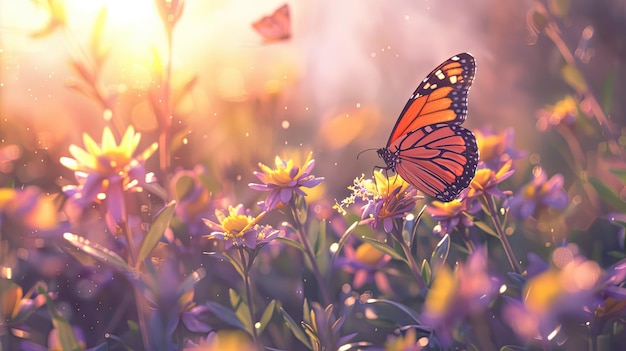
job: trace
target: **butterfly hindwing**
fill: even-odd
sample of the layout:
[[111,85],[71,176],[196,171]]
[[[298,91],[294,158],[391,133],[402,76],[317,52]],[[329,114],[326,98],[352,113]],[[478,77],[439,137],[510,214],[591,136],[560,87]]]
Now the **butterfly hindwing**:
[[405,106],[397,121],[389,140],[387,146],[403,135],[422,127],[439,123],[451,123],[460,124],[465,120],[467,113],[467,98],[469,89],[473,81],[476,70],[474,58],[468,53],[461,53],[450,58],[433,70],[418,86]]
[[457,197],[460,192],[469,185],[475,173],[478,161],[478,150],[475,137],[472,132],[458,125],[452,124],[442,124],[438,125],[422,127],[400,139],[394,145],[397,149],[397,162],[396,171],[403,179],[417,187],[428,195],[444,202],[450,201]]

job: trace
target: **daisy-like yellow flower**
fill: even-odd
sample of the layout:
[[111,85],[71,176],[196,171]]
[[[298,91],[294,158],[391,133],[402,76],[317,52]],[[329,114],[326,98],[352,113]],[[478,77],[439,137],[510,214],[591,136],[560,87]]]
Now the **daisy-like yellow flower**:
[[495,170],[499,168],[509,160],[515,160],[523,158],[527,153],[514,147],[515,133],[514,129],[509,128],[499,133],[490,128],[483,128],[474,131],[479,152],[481,163],[488,168]]
[[241,204],[235,207],[229,206],[227,213],[216,209],[215,214],[219,223],[204,219],[204,223],[214,231],[208,236],[224,240],[226,250],[233,246],[255,248],[260,245],[267,243],[279,234],[279,231],[267,226],[261,226],[256,223],[264,216],[265,211],[256,217],[251,216],[244,208]]
[[60,161],[62,165],[73,171],[79,183],[78,187],[67,187],[63,189],[71,198],[84,207],[97,198],[106,202],[108,212],[118,224],[124,212],[123,192],[135,186],[143,184],[145,179],[144,163],[156,150],[158,146],[156,142],[138,154],[137,148],[141,139],[141,134],[136,132],[131,125],[126,131],[119,144],[108,127],[104,128],[100,145],[87,134],[83,134],[83,142],[85,149],[75,145],[69,146],[69,151],[73,158],[61,157]]
[[498,197],[504,197],[504,193],[496,186],[510,177],[514,172],[512,168],[512,160],[509,160],[501,166],[497,171],[487,168],[482,168],[477,170],[474,178],[470,184],[468,189],[467,198],[474,198],[486,193]]
[[302,167],[295,165],[292,159],[286,161],[277,156],[275,159],[275,170],[261,163],[258,164],[262,172],[254,172],[255,175],[263,184],[251,183],[248,185],[253,189],[263,191],[270,191],[264,203],[266,211],[276,208],[280,203],[285,204],[290,201],[294,193],[304,196],[307,194],[300,187],[311,188],[319,184],[324,178],[315,176],[310,174],[315,164],[315,160],[311,158],[313,153],[309,153]]
[[345,215],[345,208],[358,200],[366,202],[362,209],[362,219],[368,222],[372,228],[376,228],[381,222],[386,232],[390,233],[393,228],[393,220],[402,217],[413,209],[417,200],[423,198],[417,194],[417,190],[404,180],[397,174],[389,177],[380,170],[374,172],[374,179],[365,179],[363,175],[359,178],[355,179],[352,186],[348,187],[352,194],[333,207]]

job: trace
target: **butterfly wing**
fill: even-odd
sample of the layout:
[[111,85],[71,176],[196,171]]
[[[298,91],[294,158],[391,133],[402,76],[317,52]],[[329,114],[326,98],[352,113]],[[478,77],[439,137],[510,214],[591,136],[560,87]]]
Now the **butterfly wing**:
[[468,186],[473,178],[477,167],[478,159],[478,150],[475,137],[472,132],[456,124],[440,124],[432,126],[426,126],[408,134],[394,142],[392,149],[396,149],[397,160],[395,170],[402,178],[428,195],[446,203],[456,198],[460,192]]
[[469,89],[474,79],[476,70],[475,61],[472,55],[468,53],[462,53],[448,59],[432,71],[419,85],[405,106],[395,125],[388,141],[387,148],[394,141],[410,132],[428,125],[443,123],[460,124],[465,120],[467,113],[467,98]]
[[460,192],[469,185],[474,176],[478,161],[478,150],[475,137],[472,132],[460,126],[466,118],[468,92],[474,78],[476,69],[474,58],[468,53],[461,53],[445,61],[431,72],[419,85],[405,106],[393,129],[386,147],[378,151],[379,155],[385,160],[388,169],[394,170],[404,179],[428,195],[444,202],[450,201],[457,197]]
[[291,34],[290,13],[288,4],[284,4],[273,13],[272,15],[266,16],[252,23],[252,27],[267,41],[275,41],[289,38]]

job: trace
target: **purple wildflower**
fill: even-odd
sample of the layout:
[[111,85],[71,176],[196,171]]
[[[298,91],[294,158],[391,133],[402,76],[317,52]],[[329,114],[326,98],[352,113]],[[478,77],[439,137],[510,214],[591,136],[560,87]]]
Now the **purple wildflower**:
[[262,226],[257,223],[267,212],[263,212],[256,217],[252,217],[244,208],[241,204],[235,207],[229,207],[227,213],[217,209],[215,213],[219,223],[214,222],[206,219],[204,221],[207,226],[214,231],[208,237],[224,240],[226,250],[233,246],[241,246],[253,249],[260,246],[268,243],[281,232],[269,226]]
[[270,191],[264,203],[265,210],[269,211],[275,208],[280,204],[286,204],[291,200],[294,193],[304,196],[307,194],[301,189],[302,187],[311,188],[319,184],[324,178],[315,176],[310,174],[315,164],[315,160],[311,158],[313,153],[309,153],[302,167],[295,166],[292,159],[285,161],[276,155],[275,162],[276,169],[272,169],[264,164],[259,163],[262,172],[254,172],[255,175],[263,184],[251,183],[248,185],[253,189],[261,191]]
[[103,132],[101,145],[97,144],[89,135],[83,133],[83,140],[86,150],[72,144],[69,149],[74,158],[64,157],[60,159],[61,164],[73,171],[80,186],[67,186],[62,189],[78,207],[83,208],[96,200],[104,201],[107,211],[107,215],[111,217],[113,223],[117,224],[121,223],[125,215],[125,209],[124,192],[132,188],[145,183],[145,174],[144,163],[156,150],[159,145],[155,142],[142,152],[136,155],[136,151],[142,136],[133,129],[130,125],[118,145],[110,129],[106,126]]
[[387,177],[382,171],[375,171],[373,179],[366,179],[362,176],[354,180],[353,186],[347,188],[353,191],[350,196],[342,200],[341,203],[334,206],[340,213],[345,213],[344,207],[354,204],[357,199],[366,202],[362,209],[362,220],[375,230],[381,223],[386,233],[391,233],[393,229],[393,223],[395,219],[403,218],[409,212],[413,210],[418,199],[424,198],[417,194],[417,190],[404,180],[397,174],[391,177]]
[[349,273],[354,274],[352,285],[355,289],[359,289],[368,282],[374,281],[380,291],[386,294],[392,294],[390,283],[382,269],[391,259],[390,255],[385,254],[366,242],[359,245],[355,248],[350,245],[344,245],[344,252],[345,256],[338,258],[336,262],[337,266],[342,268]]
[[504,164],[510,160],[515,160],[520,159],[526,156],[526,152],[515,148],[514,144],[515,132],[511,127],[501,133],[497,133],[491,128],[482,128],[473,132],[476,137],[481,163],[487,168],[494,170],[501,168]]
[[568,198],[563,186],[564,177],[560,174],[553,175],[548,181],[545,171],[540,167],[533,168],[533,180],[522,187],[516,195],[509,199],[508,205],[512,214],[518,218],[525,219],[536,214],[540,209],[553,208],[558,210],[562,210],[567,206]]
[[440,341],[445,345],[451,341],[450,328],[463,320],[466,316],[487,308],[497,294],[501,284],[498,279],[489,275],[487,268],[487,250],[483,247],[473,252],[468,258],[465,264],[459,263],[454,272],[445,264],[436,273],[431,287],[428,292],[424,305],[423,319],[424,325],[434,328]]
[[467,201],[458,199],[448,202],[432,201],[430,205],[428,205],[426,210],[430,213],[433,219],[439,222],[437,226],[433,229],[433,232],[442,236],[451,232],[457,225],[461,224],[467,227],[473,226],[473,222],[463,213],[474,214],[480,211],[480,204],[476,201]]

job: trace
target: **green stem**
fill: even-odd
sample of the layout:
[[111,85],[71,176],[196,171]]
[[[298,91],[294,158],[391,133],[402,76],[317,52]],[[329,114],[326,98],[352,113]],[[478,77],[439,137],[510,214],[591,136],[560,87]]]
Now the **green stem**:
[[492,196],[483,193],[483,199],[489,211],[489,216],[491,219],[495,230],[501,242],[509,263],[516,273],[521,274],[522,270],[518,260],[516,258],[507,236],[504,232],[502,223],[499,216],[495,202]]
[[409,267],[413,273],[419,288],[422,292],[426,291],[427,286],[421,274],[420,269],[411,252],[410,247],[406,244],[402,238],[402,225],[397,223],[402,223],[402,219],[400,219],[400,222],[396,221],[393,222],[393,231],[392,235],[395,240],[399,243],[402,248],[407,260]]
[[330,299],[325,281],[317,264],[313,250],[307,236],[304,231],[304,225],[300,222],[294,199],[295,199],[295,193],[289,205],[291,212],[291,216],[296,228],[296,233],[300,241],[303,245],[305,249],[305,253],[311,264],[321,295],[322,302],[324,306],[328,306],[330,303]]
[[244,268],[244,273],[245,277],[244,281],[246,293],[246,299],[250,315],[251,331],[254,344],[259,346],[259,342],[255,324],[255,313],[254,306],[252,298],[251,287],[250,270],[255,257],[250,257],[248,261],[246,258],[245,251],[244,253],[245,248],[240,246],[239,251],[242,264]]

